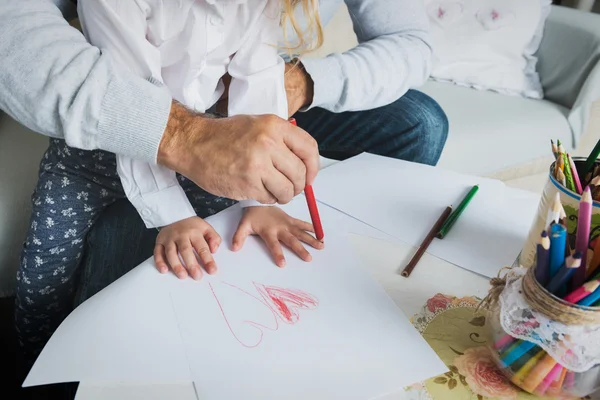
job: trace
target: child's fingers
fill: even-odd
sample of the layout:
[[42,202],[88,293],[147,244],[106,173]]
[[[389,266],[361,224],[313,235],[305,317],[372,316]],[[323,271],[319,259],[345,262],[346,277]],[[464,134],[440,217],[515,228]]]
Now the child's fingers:
[[313,236],[306,232],[305,230],[298,229],[293,231],[293,234],[301,241],[317,249],[321,249],[324,247],[324,243],[320,241]]
[[277,266],[284,267],[286,263],[285,259],[283,255],[283,251],[279,240],[275,234],[265,234],[260,236],[265,243],[270,252],[274,259]]
[[167,260],[171,268],[177,277],[181,279],[185,279],[188,275],[186,271],[183,267],[179,258],[176,244],[173,242],[169,242],[166,247],[166,254]]
[[211,227],[205,234],[204,237],[207,242],[209,246],[210,251],[214,254],[217,250],[221,244],[222,240],[219,234]]
[[234,235],[232,242],[232,250],[237,251],[241,249],[246,239],[251,233],[251,229],[249,225],[243,222],[238,226],[238,228]]
[[312,224],[308,222],[294,218],[293,221],[293,225],[297,228],[301,229],[301,230],[314,233],[314,228]]
[[192,244],[205,269],[207,273],[212,274],[216,273],[217,269],[216,263],[215,263],[208,245],[204,237],[192,239]]
[[165,249],[163,245],[161,244],[156,244],[154,248],[154,258],[156,266],[159,272],[164,274],[165,273],[169,270],[168,266],[166,262],[165,253]]
[[290,232],[286,231],[280,233],[279,237],[282,242],[304,261],[311,261],[312,258],[310,254],[306,249],[300,240]]
[[195,254],[194,249],[191,243],[187,240],[184,242],[177,242],[178,251],[182,258],[188,273],[193,279],[197,280],[201,279],[202,273]]

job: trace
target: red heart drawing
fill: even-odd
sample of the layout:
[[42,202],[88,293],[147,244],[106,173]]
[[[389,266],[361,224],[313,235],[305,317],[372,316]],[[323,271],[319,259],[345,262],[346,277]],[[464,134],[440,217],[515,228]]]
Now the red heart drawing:
[[271,304],[272,311],[281,318],[284,323],[295,324],[300,318],[299,309],[315,309],[318,305],[318,299],[310,294],[296,289],[287,289],[254,283],[257,290],[267,302]]
[[[263,340],[264,330],[275,331],[279,330],[278,316],[284,323],[295,324],[300,319],[299,310],[304,309],[314,309],[318,304],[316,297],[299,290],[282,288],[253,283],[260,297],[227,282],[223,282],[217,290],[214,285],[209,282],[209,286],[231,334],[243,347],[252,348],[259,346]],[[243,309],[235,305],[244,304]],[[247,327],[253,328],[251,330],[243,329]],[[251,318],[246,317],[251,314]]]

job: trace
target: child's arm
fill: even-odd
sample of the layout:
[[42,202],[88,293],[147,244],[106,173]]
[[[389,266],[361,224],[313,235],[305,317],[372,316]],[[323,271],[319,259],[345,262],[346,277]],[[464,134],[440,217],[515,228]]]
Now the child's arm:
[[[145,0],[79,0],[78,5],[78,12],[83,32],[90,42],[109,55],[116,65],[130,70],[144,78],[150,79],[161,83],[161,58],[158,49],[146,39],[150,7]],[[148,228],[165,226],[180,220],[196,215],[183,190],[177,181],[175,172],[161,166],[122,156],[117,156],[118,171],[126,196],[136,208]],[[131,99],[132,103],[136,101],[135,97]],[[113,132],[116,137],[120,132]],[[132,115],[132,120],[137,117]]]
[[[117,155],[117,168],[125,194],[137,210],[147,227],[167,227],[159,233],[154,252],[156,265],[160,272],[167,272],[170,267],[179,278],[184,278],[189,275],[198,280],[202,274],[196,256],[200,258],[207,272],[212,273],[216,271],[216,266],[211,255],[220,244],[220,238],[213,228],[195,214],[194,210],[177,180],[175,172],[159,165]],[[79,0],[78,11],[83,30],[88,40],[110,56],[116,64],[158,84],[162,82],[160,52],[146,39],[150,9],[147,2],[143,0]],[[135,120],[138,116],[132,114],[131,118]],[[184,262],[182,266],[179,254]],[[130,98],[134,103],[137,98]],[[114,132],[115,137],[120,132]]]

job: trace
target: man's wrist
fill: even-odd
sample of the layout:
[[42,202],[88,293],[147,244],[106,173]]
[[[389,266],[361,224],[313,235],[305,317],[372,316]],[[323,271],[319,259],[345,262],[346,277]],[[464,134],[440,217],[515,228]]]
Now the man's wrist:
[[158,149],[157,159],[157,163],[175,171],[182,173],[186,170],[186,166],[191,165],[191,154],[192,142],[196,141],[199,136],[211,129],[211,121],[215,118],[210,114],[199,114],[193,112],[177,101],[173,101],[167,124]]
[[286,79],[286,90],[292,97],[298,108],[304,108],[309,106],[313,103],[314,89],[314,83],[309,73],[305,69],[302,63],[299,59],[293,59],[288,65],[287,72],[293,72],[289,79]]

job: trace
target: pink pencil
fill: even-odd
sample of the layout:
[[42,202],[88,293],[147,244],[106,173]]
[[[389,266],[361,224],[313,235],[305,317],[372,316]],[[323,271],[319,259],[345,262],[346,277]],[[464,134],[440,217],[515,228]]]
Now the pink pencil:
[[563,368],[560,364],[557,363],[535,390],[536,395],[544,395],[550,386],[557,378],[560,374]]
[[578,175],[577,169],[572,158],[571,158],[570,154],[567,154],[568,161],[571,169],[574,182],[575,182],[576,190],[578,194],[582,194],[583,191],[579,176]]
[[570,303],[576,303],[578,302],[596,290],[600,285],[600,280],[596,279],[588,282],[574,290],[565,297],[564,296],[564,300]]
[[589,241],[592,213],[592,199],[590,187],[588,185],[583,192],[579,205],[578,220],[576,238],[575,251],[580,251],[582,256],[581,265],[574,273],[572,279],[572,287],[578,287],[584,284],[587,270],[586,265],[587,267],[586,259],[589,245]]

